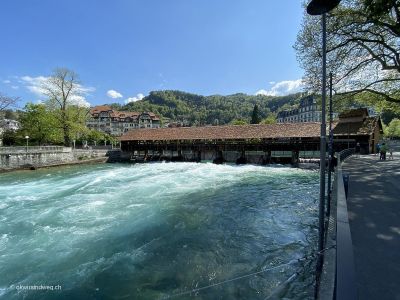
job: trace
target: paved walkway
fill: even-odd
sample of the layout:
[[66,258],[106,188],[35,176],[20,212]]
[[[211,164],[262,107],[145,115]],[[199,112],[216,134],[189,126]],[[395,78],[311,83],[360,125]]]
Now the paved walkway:
[[354,254],[358,295],[359,299],[400,300],[400,152],[395,152],[393,160],[380,161],[378,156],[371,155],[353,156],[343,163],[343,173],[350,174],[348,199],[347,201]]

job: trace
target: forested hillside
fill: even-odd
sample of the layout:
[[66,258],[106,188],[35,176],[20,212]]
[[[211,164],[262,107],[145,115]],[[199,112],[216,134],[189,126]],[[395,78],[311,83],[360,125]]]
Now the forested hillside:
[[130,111],[151,111],[165,118],[169,118],[176,121],[185,121],[192,126],[210,124],[227,124],[239,120],[249,122],[255,105],[257,103],[260,118],[264,119],[282,109],[298,104],[301,94],[294,94],[281,97],[277,97],[258,95],[248,95],[240,93],[226,96],[217,95],[205,96],[187,93],[180,91],[167,90],[163,91],[154,91],[140,101],[134,102],[115,108]]

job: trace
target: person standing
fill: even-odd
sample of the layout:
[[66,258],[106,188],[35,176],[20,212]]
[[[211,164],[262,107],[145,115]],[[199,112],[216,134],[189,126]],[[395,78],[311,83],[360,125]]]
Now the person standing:
[[380,152],[380,148],[381,146],[378,142],[376,145],[376,154],[377,156]]
[[389,160],[393,160],[393,148],[391,147],[390,146],[388,152],[389,150]]
[[358,141],[355,147],[355,151],[356,157],[359,157],[361,148],[360,145],[360,144]]
[[380,160],[386,160],[386,157],[387,147],[385,143],[382,143],[381,147],[380,148]]

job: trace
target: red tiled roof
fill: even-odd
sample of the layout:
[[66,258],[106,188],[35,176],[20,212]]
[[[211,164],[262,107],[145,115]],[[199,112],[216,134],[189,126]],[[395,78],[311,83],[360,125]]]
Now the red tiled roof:
[[111,117],[117,117],[121,118],[132,117],[136,118],[138,117],[140,113],[136,112],[121,111],[117,111],[115,110],[111,113]]
[[227,139],[247,139],[270,138],[315,138],[320,136],[320,123],[313,123],[287,123],[279,124],[257,125],[235,125],[217,126],[195,127],[162,128],[137,129],[126,132],[120,139],[122,141],[154,141],[177,140],[204,140]]
[[[129,117],[133,118],[137,118],[141,113],[138,112],[122,111],[113,110],[110,106],[106,105],[101,105],[93,107],[90,110],[90,114],[98,114],[102,112],[107,112],[111,111],[110,116],[114,118],[125,118]],[[151,118],[151,119],[156,121],[161,119],[157,116],[157,115],[151,112],[146,112]]]
[[106,111],[106,112],[108,111],[112,111],[112,108],[110,106],[104,105],[99,105],[101,106],[96,106],[91,108],[90,111],[91,115],[92,114],[103,112]]

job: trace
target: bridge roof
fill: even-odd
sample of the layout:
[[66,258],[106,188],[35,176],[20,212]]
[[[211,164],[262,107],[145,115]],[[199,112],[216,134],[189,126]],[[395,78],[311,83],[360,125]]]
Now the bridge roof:
[[333,134],[336,135],[371,135],[374,131],[377,125],[381,131],[382,129],[382,124],[379,117],[367,117],[362,120],[354,122],[340,122],[342,121],[336,122],[333,126]]
[[320,123],[314,122],[308,123],[288,123],[261,125],[262,124],[252,125],[234,125],[216,126],[194,127],[162,128],[135,129],[127,132],[119,138],[122,141],[160,141],[183,140],[223,140],[246,139],[267,139],[290,138],[320,138]]

